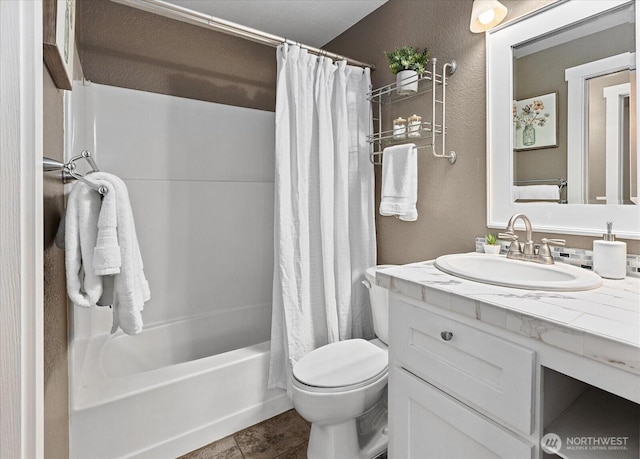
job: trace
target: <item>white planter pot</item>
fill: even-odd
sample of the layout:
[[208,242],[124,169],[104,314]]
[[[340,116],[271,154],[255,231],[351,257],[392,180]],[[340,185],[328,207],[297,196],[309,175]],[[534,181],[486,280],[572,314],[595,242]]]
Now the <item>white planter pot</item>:
[[494,245],[484,244],[484,253],[488,254],[497,255],[500,253],[501,246],[499,245]]
[[416,93],[418,89],[418,75],[416,71],[410,70],[403,70],[396,74],[397,80],[397,94],[402,95]]

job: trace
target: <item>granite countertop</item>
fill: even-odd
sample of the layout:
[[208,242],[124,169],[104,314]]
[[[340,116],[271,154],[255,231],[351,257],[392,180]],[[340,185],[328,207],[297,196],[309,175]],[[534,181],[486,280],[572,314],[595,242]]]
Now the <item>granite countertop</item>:
[[640,375],[640,278],[630,277],[620,280],[603,279],[603,286],[594,290],[571,292],[555,292],[527,290],[489,285],[463,279],[439,271],[432,260],[378,270],[376,277],[377,284],[390,290],[501,328],[516,333],[541,341],[552,346],[624,369]]

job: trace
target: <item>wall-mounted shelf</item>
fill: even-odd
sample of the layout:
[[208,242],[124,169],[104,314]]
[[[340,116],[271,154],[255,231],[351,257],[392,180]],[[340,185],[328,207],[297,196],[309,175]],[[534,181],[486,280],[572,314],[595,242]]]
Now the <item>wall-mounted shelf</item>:
[[[392,145],[410,142],[420,142],[420,141],[432,138],[434,131],[431,127],[431,123],[427,122],[423,122],[419,128],[409,134],[405,134],[401,137],[395,136],[393,130],[381,131],[368,136],[368,142],[383,146],[383,148]],[[441,132],[441,127],[437,124],[435,131],[436,135]]]
[[[392,104],[403,100],[431,92],[433,88],[431,82],[433,73],[430,71],[426,71],[418,77],[418,88],[417,92],[409,94],[397,94],[397,82],[378,88],[372,90],[367,97],[374,102],[385,105]],[[441,85],[441,75],[436,75],[436,83]],[[435,58],[431,60],[433,66],[433,62],[438,60]]]
[[[371,133],[367,138],[370,148],[370,159],[373,164],[378,165],[382,164],[383,149],[389,146],[406,143],[414,143],[418,149],[429,149],[435,157],[448,159],[451,164],[455,163],[457,156],[455,151],[446,152],[446,79],[456,71],[457,65],[455,60],[443,65],[441,74],[436,74],[437,58],[431,58],[432,70],[424,72],[418,79],[418,88],[416,92],[408,94],[397,94],[397,82],[373,90],[367,95],[374,108],[374,119],[377,123],[377,132]],[[384,129],[383,116],[383,106],[396,103],[428,93],[431,93],[431,122],[421,122],[419,129],[409,131],[403,136],[394,135],[393,130]],[[437,122],[437,104],[441,104],[441,121]],[[436,143],[438,136],[441,141],[441,152],[436,151]],[[438,100],[438,91],[442,97]]]

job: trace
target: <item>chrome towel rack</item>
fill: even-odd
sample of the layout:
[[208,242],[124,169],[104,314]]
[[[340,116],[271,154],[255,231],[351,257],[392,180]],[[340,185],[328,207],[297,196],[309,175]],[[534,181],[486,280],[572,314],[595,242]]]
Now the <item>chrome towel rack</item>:
[[[372,104],[374,114],[373,118],[377,123],[377,132],[371,132],[367,137],[367,141],[370,145],[370,161],[375,165],[381,165],[384,147],[409,142],[416,144],[417,149],[428,149],[433,157],[447,159],[450,164],[455,164],[457,157],[456,151],[446,151],[446,94],[447,78],[454,74],[458,66],[455,60],[445,63],[442,67],[442,74],[437,74],[437,58],[431,58],[431,71],[426,71],[417,77],[418,89],[412,93],[398,95],[396,91],[397,87],[397,82],[372,90],[368,93],[367,98]],[[383,121],[383,106],[397,103],[426,93],[431,93],[431,121],[422,122],[411,131],[412,135],[399,136],[391,129],[385,129]],[[436,144],[436,137],[440,137],[440,151],[438,151]],[[439,110],[442,116],[436,115]]]
[[551,179],[538,179],[522,180],[518,180],[514,181],[514,185],[524,185],[545,184],[555,184],[561,189],[567,186],[568,183],[566,179],[553,178]]
[[86,160],[92,169],[87,175],[100,170],[97,165],[91,154],[88,150],[83,150],[80,155],[71,158],[68,162],[64,163],[48,157],[43,157],[43,172],[61,171],[63,181],[76,179],[82,182],[99,193],[103,196],[107,194],[108,190],[106,186],[93,183],[87,179],[76,170],[76,161],[82,159]]
[[[456,151],[451,150],[447,153],[446,148],[446,81],[447,75],[453,75],[457,69],[457,62],[453,60],[449,63],[444,63],[441,78],[442,96],[442,100],[437,100],[436,96],[437,84],[437,78],[434,77],[432,81],[433,86],[432,89],[432,120],[433,118],[432,126],[436,126],[436,103],[442,104],[441,138],[441,153],[436,152],[435,136],[432,136],[431,147],[432,153],[434,157],[448,159],[449,163],[453,165],[456,161],[457,157]],[[433,57],[432,62],[433,69],[431,74],[436,75],[436,65],[437,59]]]

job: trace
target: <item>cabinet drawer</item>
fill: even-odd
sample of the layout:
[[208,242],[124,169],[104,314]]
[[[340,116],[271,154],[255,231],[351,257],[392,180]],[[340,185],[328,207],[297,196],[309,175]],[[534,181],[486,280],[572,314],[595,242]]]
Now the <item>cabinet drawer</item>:
[[531,459],[534,449],[532,444],[450,397],[438,389],[397,367],[392,367],[389,379],[389,458],[394,459],[470,459]]
[[391,338],[390,355],[392,365],[398,365],[441,388],[446,392],[484,413],[503,421],[524,433],[530,434],[532,429],[533,385],[535,352],[458,322],[427,311],[399,299],[392,305]]

